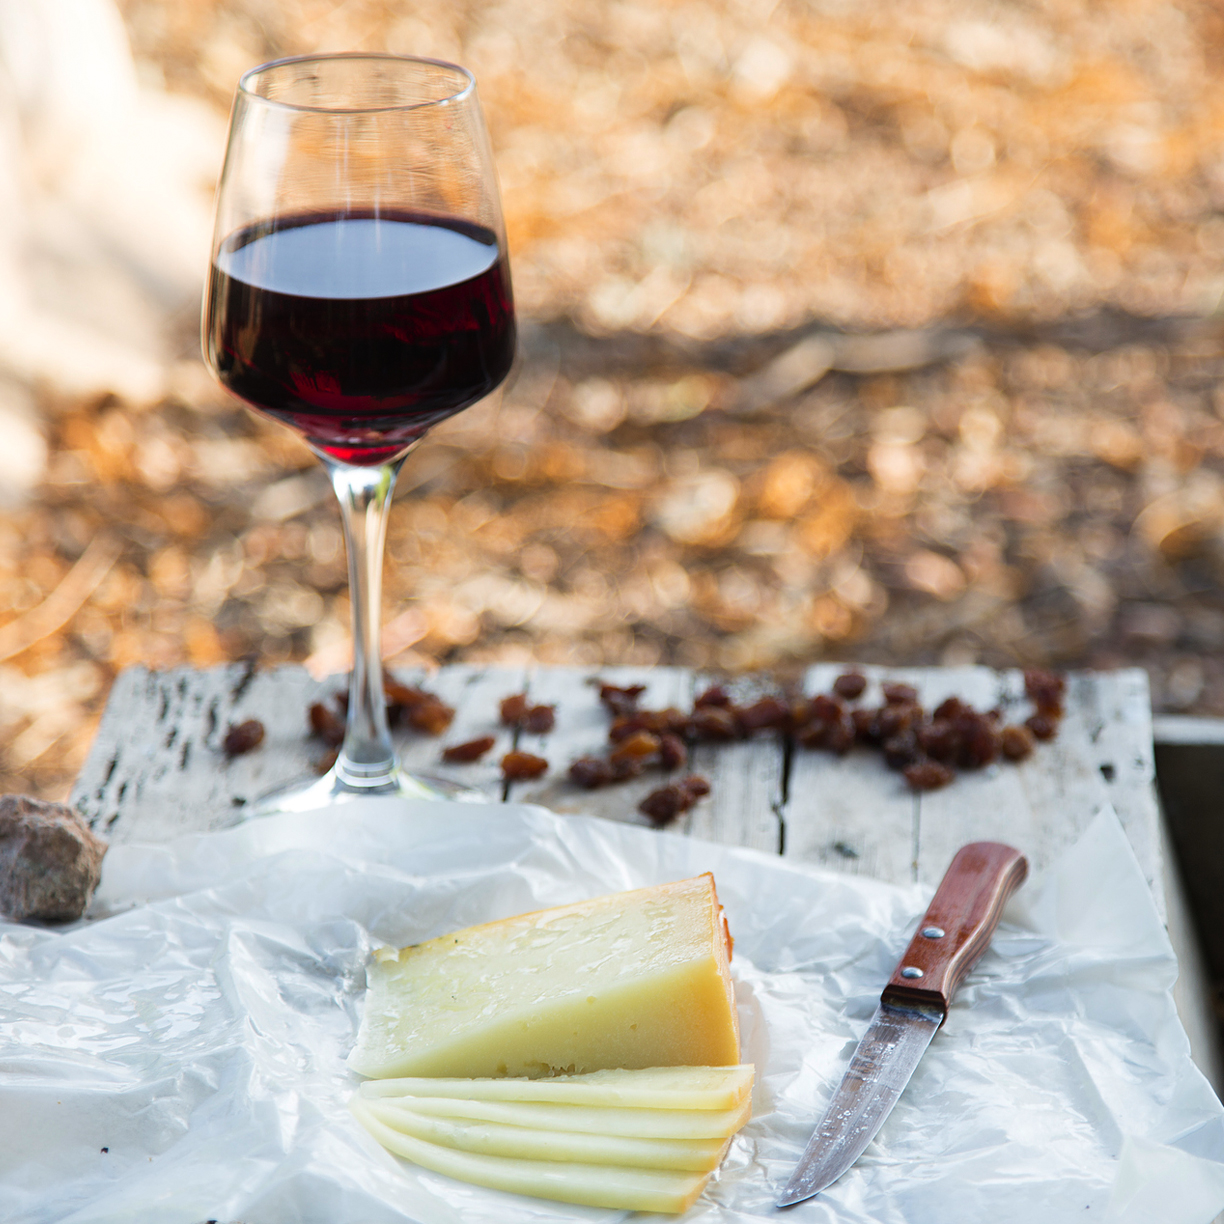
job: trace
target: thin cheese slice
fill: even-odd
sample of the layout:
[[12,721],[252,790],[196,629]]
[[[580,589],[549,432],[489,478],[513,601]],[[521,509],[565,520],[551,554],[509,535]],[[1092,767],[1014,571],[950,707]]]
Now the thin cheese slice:
[[720,1162],[730,1141],[721,1139],[650,1139],[601,1134],[539,1130],[516,1126],[432,1117],[380,1101],[365,1101],[366,1107],[375,1118],[402,1134],[445,1147],[483,1154],[537,1161],[557,1161],[628,1167],[711,1172]]
[[730,941],[711,875],[707,875],[531,913],[463,930],[397,952],[389,950],[369,966],[366,1006],[349,1067],[367,1077],[428,1076],[459,1077],[542,1076],[617,1068],[732,1065],[739,1062],[739,1036],[729,964]]
[[703,1173],[544,1161],[524,1160],[459,1151],[416,1139],[395,1131],[372,1115],[368,1105],[355,1096],[350,1105],[356,1117],[386,1149],[423,1167],[465,1182],[495,1189],[583,1205],[631,1210],[676,1213],[684,1212],[700,1194],[710,1175]]
[[754,1070],[751,1064],[728,1067],[674,1067],[635,1069],[612,1069],[585,1074],[537,1079],[404,1078],[366,1081],[359,1087],[363,1097],[434,1096],[473,1100],[532,1101],[610,1107],[681,1109],[730,1109],[739,1105],[751,1092]]
[[746,1100],[730,1111],[609,1108],[530,1102],[475,1101],[458,1099],[401,1097],[384,1101],[386,1108],[404,1108],[421,1115],[497,1123],[542,1130],[573,1131],[596,1135],[615,1135],[640,1138],[723,1139],[731,1136],[747,1122],[751,1115],[751,1103]]

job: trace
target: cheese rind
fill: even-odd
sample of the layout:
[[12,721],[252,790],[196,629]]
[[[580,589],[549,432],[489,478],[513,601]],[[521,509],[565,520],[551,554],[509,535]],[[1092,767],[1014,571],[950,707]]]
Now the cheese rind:
[[532,1077],[615,1068],[730,1065],[739,1062],[739,1035],[729,963],[729,940],[711,875],[707,875],[528,914],[462,930],[378,959],[368,967],[369,988],[357,1043],[348,1060],[351,1069],[370,1077]]
[[356,1096],[349,1104],[354,1114],[377,1141],[390,1151],[423,1167],[472,1184],[559,1201],[600,1207],[673,1213],[683,1212],[696,1200],[711,1175],[704,1173],[517,1159],[466,1152],[419,1140],[390,1128],[371,1113],[369,1105]]
[[428,1116],[387,1102],[366,1100],[364,1104],[371,1114],[395,1131],[420,1140],[455,1149],[522,1160],[584,1163],[648,1169],[666,1169],[709,1172],[719,1165],[730,1139],[665,1139],[529,1129],[521,1126]]
[[403,1108],[422,1115],[502,1124],[540,1130],[564,1131],[643,1138],[722,1139],[730,1137],[748,1121],[751,1115],[751,1102],[746,1100],[732,1110],[686,1110],[607,1108],[533,1102],[485,1101],[432,1097],[402,1097],[384,1101],[386,1108]]
[[406,1096],[441,1097],[470,1100],[531,1101],[614,1107],[681,1109],[730,1109],[739,1105],[751,1092],[755,1067],[749,1064],[726,1067],[689,1066],[636,1069],[611,1069],[584,1074],[537,1079],[512,1078],[490,1079],[416,1077],[365,1081],[360,1087],[361,1095],[368,1099]]

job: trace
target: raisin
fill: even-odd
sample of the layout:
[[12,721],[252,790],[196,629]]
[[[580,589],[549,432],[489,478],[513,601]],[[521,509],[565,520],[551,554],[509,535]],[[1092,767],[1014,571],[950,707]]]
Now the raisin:
[[470,763],[478,760],[494,746],[495,736],[485,736],[446,748],[442,754],[442,761],[449,763]]
[[638,731],[620,742],[616,748],[609,754],[609,760],[614,764],[620,760],[631,759],[644,761],[659,754],[661,739],[656,735],[647,731]]
[[660,763],[663,769],[668,770],[682,769],[686,766],[688,759],[688,750],[683,740],[672,732],[664,732],[659,738],[659,751]]
[[766,696],[752,704],[738,709],[738,720],[744,731],[750,733],[757,730],[786,728],[790,720],[790,709],[786,702],[775,696]]
[[694,800],[709,794],[711,790],[710,783],[704,778],[698,775],[688,775],[680,784],[684,789]]
[[829,727],[828,723],[819,719],[800,725],[795,732],[795,738],[801,746],[811,748],[817,748],[826,746]]
[[239,724],[229,726],[223,740],[223,750],[226,756],[231,758],[249,752],[262,743],[265,737],[265,726],[257,719],[249,719]]
[[645,771],[645,758],[626,756],[613,760],[609,758],[610,767],[613,771],[614,780],[620,781],[638,777]]
[[1044,669],[1028,669],[1024,673],[1025,692],[1037,708],[1038,712],[1058,715],[1062,713],[1063,698],[1066,686],[1065,677]]
[[668,784],[648,794],[639,804],[639,810],[648,817],[655,827],[662,827],[672,822],[684,811],[692,806],[692,800],[683,786],[679,784]]
[[884,683],[881,688],[886,704],[916,703],[918,694],[916,689],[911,685],[900,683]]
[[555,705],[536,705],[527,710],[523,719],[522,726],[528,732],[534,734],[546,734],[554,729],[555,723]]
[[615,718],[609,729],[609,740],[616,742],[642,730],[657,734],[669,731],[675,734],[687,734],[689,730],[689,718],[680,710],[670,707],[663,710],[642,710]]
[[950,696],[934,709],[932,719],[948,722],[952,721],[966,710],[965,704],[957,696]]
[[713,685],[708,688],[694,700],[694,708],[717,707],[726,707],[732,705],[732,699],[723,685]]
[[851,715],[858,741],[867,744],[878,744],[881,738],[879,722],[880,711],[876,709],[861,708],[853,711]]
[[959,717],[955,724],[959,739],[956,761],[960,767],[968,769],[979,768],[995,761],[1000,753],[1000,734],[994,722],[984,715],[971,710]]
[[812,698],[808,716],[827,722],[832,722],[839,718],[845,709],[844,705],[836,698],[830,695],[819,694]]
[[602,758],[591,756],[584,756],[575,760],[569,767],[569,779],[577,785],[586,789],[596,789],[614,781],[616,776],[612,766]]
[[856,741],[857,733],[855,721],[849,712],[843,712],[839,718],[829,725],[825,741],[827,747],[838,755],[845,755]]
[[739,723],[733,711],[723,706],[708,705],[696,708],[691,719],[693,734],[700,739],[716,741],[727,741],[739,738]]
[[879,709],[877,719],[878,734],[881,742],[909,729],[915,724],[921,722],[923,714],[921,707],[912,702],[889,704]]
[[1026,759],[1032,752],[1035,746],[1032,734],[1025,726],[1010,725],[1003,728],[1001,735],[1001,747],[1003,755],[1009,760],[1018,761]]
[[928,756],[938,761],[947,762],[954,758],[959,747],[959,734],[952,723],[937,717],[934,721],[922,725],[916,728],[916,736],[920,747]]
[[1058,722],[1057,718],[1048,713],[1040,711],[1025,720],[1024,725],[1037,740],[1046,741],[1052,740],[1056,736],[1058,728]]
[[917,791],[934,790],[948,785],[955,777],[953,770],[935,760],[918,761],[906,767],[903,772],[906,780],[910,787]]
[[885,741],[882,746],[885,763],[889,768],[900,770],[915,762],[921,756],[916,735],[912,729],[907,728]]
[[343,741],[345,730],[344,720],[322,702],[315,702],[309,708],[309,720],[312,734],[316,735],[327,745],[336,747]]
[[511,751],[503,756],[501,766],[503,778],[509,781],[526,780],[538,778],[548,769],[548,762],[545,758],[521,751]]
[[433,699],[431,695],[418,688],[406,685],[388,676],[384,676],[383,685],[384,697],[388,705],[396,705],[408,710],[425,701]]
[[837,677],[833,685],[833,691],[840,697],[850,700],[855,700],[863,693],[867,685],[867,679],[858,672],[850,672]]
[[505,725],[513,728],[519,726],[526,715],[529,707],[526,693],[521,693],[506,697],[500,702],[499,709],[500,721]]
[[639,696],[646,690],[646,686],[641,684],[621,687],[609,684],[601,684],[599,694],[600,700],[613,715],[623,715],[633,713],[636,709]]
[[433,736],[442,734],[451,724],[455,713],[454,709],[435,697],[427,695],[425,700],[410,708],[407,714],[409,725],[414,729]]

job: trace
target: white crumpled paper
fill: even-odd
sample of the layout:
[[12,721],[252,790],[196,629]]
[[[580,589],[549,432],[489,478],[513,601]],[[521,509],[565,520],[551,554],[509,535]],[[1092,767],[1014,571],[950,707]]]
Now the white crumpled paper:
[[[351,1119],[344,1106],[356,1083],[343,1063],[357,1030],[366,957],[373,945],[413,943],[461,926],[567,901],[712,870],[733,931],[745,1060],[758,1065],[753,1117],[687,1221],[723,1224],[779,1217],[772,1206],[840,1076],[930,892],[833,874],[699,841],[527,807],[367,802],[318,813],[280,817],[158,846],[115,846],[108,855],[94,919],[66,932],[0,925],[0,1219],[7,1224],[188,1224],[209,1220],[250,1224],[473,1224],[622,1219],[626,1213],[555,1204],[460,1184],[389,1157]],[[1050,874],[1027,883],[876,1140],[834,1187],[785,1214],[794,1224],[1083,1224],[1206,1224],[1224,1205],[1224,1110],[1193,1065],[1169,992],[1177,967],[1142,876],[1115,817],[1105,812]]]

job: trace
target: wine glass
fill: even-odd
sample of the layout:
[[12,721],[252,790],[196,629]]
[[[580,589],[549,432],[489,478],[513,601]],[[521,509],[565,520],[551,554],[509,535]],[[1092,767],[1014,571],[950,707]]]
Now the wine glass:
[[445,62],[378,53],[285,58],[247,71],[237,87],[221,181],[202,327],[206,361],[222,385],[258,412],[275,418],[302,435],[328,471],[342,510],[352,604],[354,654],[344,741],[333,769],[321,778],[287,785],[258,803],[254,813],[312,808],[356,796],[458,797],[468,789],[440,779],[411,778],[398,769],[386,719],[380,651],[381,572],[387,515],[398,468],[432,425],[475,403],[499,385],[510,368],[515,348],[515,322],[502,216],[488,138],[470,72]]

